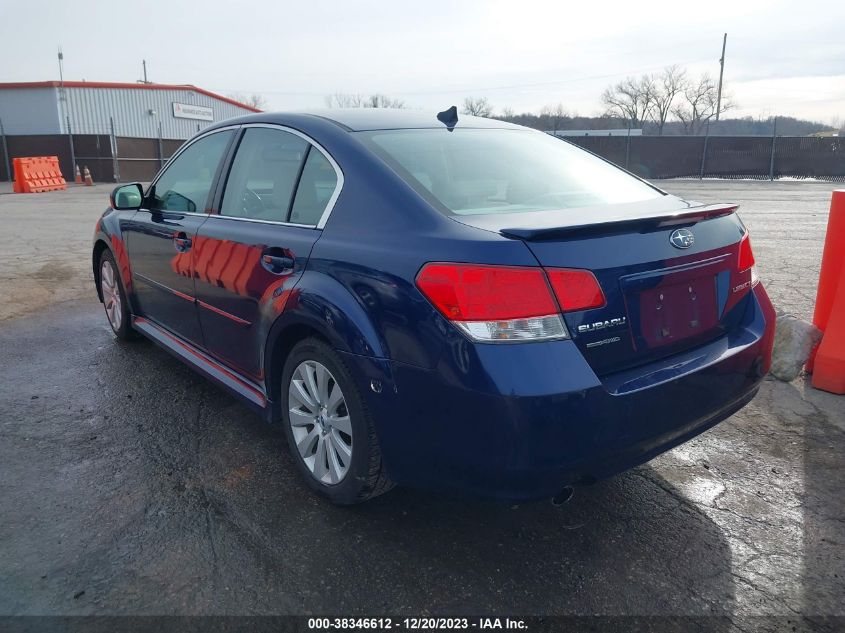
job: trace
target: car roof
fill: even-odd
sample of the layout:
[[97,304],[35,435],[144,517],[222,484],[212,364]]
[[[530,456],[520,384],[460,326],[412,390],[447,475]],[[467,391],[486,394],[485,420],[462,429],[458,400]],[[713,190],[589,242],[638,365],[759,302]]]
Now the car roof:
[[[346,108],[344,109],[317,109],[301,111],[279,112],[268,112],[229,119],[221,124],[238,124],[254,122],[288,124],[292,117],[298,118],[302,115],[321,118],[332,122],[348,131],[359,131],[393,129],[443,128],[444,124],[437,119],[437,111],[384,108]],[[499,120],[460,114],[455,127],[470,128],[488,128],[523,129],[519,126]]]

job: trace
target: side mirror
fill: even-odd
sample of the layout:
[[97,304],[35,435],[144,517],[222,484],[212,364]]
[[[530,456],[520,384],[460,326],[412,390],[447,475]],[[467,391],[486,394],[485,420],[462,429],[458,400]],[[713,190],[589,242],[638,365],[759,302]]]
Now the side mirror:
[[143,202],[143,189],[141,183],[132,183],[117,187],[113,190],[110,196],[110,204],[113,209],[118,210],[136,210],[140,208]]

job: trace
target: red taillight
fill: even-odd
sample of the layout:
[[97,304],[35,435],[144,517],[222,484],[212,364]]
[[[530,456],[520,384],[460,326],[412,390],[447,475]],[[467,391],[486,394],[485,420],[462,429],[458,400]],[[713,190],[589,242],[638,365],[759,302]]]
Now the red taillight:
[[738,271],[742,272],[752,268],[755,264],[755,260],[752,249],[748,232],[746,232],[741,240],[739,248],[738,267]]
[[559,312],[541,268],[528,268],[448,263],[431,263],[424,266],[417,277],[417,286],[448,319],[455,321],[483,321],[516,319],[549,315]]
[[428,263],[421,269],[416,280],[417,286],[442,314],[474,340],[493,342],[545,340],[568,338],[569,334],[560,315],[561,311],[583,310],[604,305],[604,296],[593,274],[584,270],[553,269],[450,263]]
[[549,280],[563,312],[567,312],[597,308],[605,305],[605,298],[600,286],[593,273],[587,270],[561,269],[547,269]]

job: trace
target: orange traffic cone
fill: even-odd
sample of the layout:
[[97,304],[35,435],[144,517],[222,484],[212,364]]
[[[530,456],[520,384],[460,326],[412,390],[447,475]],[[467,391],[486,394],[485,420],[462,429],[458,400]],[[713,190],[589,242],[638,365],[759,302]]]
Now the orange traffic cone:
[[86,165],[84,168],[84,182],[85,186],[92,186],[94,185],[92,177],[89,169]]
[[[813,323],[824,333],[831,313],[839,284],[840,277],[845,275],[845,190],[834,190],[832,195],[820,270],[818,287],[813,318]],[[805,367],[806,371],[811,374],[814,370],[814,361],[819,345],[813,348]]]
[[812,387],[837,394],[845,394],[845,275],[840,280],[836,298],[831,310],[825,331],[816,353],[812,378]]
[[814,323],[823,333],[823,338],[807,365],[807,370],[813,372],[812,386],[838,394],[845,394],[845,190],[838,190],[833,192],[822,259],[818,290],[814,315]]
[[75,177],[74,181],[78,184],[82,184],[83,182],[82,178],[78,164],[75,167]]

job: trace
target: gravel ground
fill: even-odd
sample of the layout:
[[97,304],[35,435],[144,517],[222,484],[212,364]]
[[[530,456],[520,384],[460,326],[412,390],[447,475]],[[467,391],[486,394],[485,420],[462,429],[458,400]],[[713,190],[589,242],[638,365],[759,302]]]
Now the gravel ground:
[[[789,384],[767,379],[754,403],[707,433],[631,472],[577,491],[573,500],[559,509],[546,502],[511,506],[400,489],[357,508],[334,508],[306,492],[286,452],[281,430],[265,425],[239,403],[149,343],[116,344],[91,287],[89,240],[108,187],[28,196],[0,195],[0,297],[0,460],[0,614],[92,615],[163,614],[519,614],[692,615],[720,630],[771,630],[836,629],[844,623],[824,616],[845,616],[845,481],[845,398],[812,390],[803,378]],[[831,185],[810,183],[668,181],[660,186],[693,199],[741,202],[763,276],[778,307],[810,318]]]
[[96,220],[108,206],[108,195],[112,187],[103,184],[92,188],[70,185],[67,190],[37,194],[11,194],[9,183],[0,183],[0,218],[3,228],[0,235],[0,320],[28,314],[43,306],[89,296],[93,277],[90,250]]

